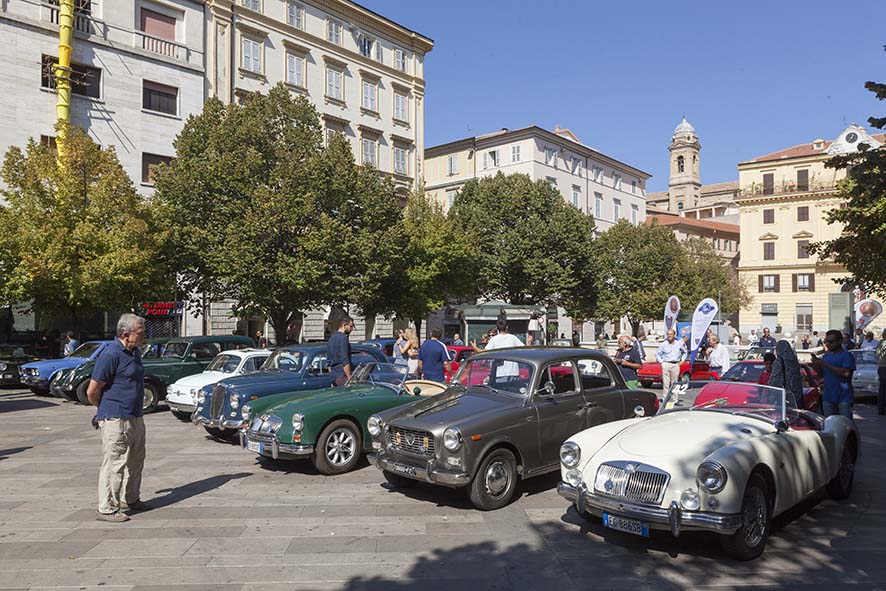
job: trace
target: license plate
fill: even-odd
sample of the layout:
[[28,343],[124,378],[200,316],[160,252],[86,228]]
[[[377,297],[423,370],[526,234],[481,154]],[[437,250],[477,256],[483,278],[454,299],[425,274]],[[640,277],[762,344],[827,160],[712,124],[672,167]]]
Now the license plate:
[[603,513],[603,525],[608,528],[636,535],[644,537],[649,537],[648,524],[636,520],[619,517]]
[[11,374],[5,374],[3,375],[4,379],[12,379],[13,377],[13,375]]
[[255,441],[247,441],[247,450],[260,454],[262,453],[262,443]]
[[394,464],[392,468],[396,472],[409,475],[414,476],[416,475],[416,471],[414,467],[398,464]]

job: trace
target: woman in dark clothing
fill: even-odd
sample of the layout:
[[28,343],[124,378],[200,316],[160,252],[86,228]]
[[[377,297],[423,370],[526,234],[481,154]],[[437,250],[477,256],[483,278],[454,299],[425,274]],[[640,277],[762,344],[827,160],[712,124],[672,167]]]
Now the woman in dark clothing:
[[776,343],[776,359],[772,367],[772,371],[768,385],[785,389],[788,400],[794,400],[798,409],[804,409],[803,380],[799,362],[795,352],[787,340],[782,339]]

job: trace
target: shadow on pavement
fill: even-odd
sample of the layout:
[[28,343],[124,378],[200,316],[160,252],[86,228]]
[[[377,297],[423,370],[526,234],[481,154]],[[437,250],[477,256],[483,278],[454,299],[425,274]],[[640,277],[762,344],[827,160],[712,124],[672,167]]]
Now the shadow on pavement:
[[149,503],[152,509],[158,509],[164,507],[169,506],[192,497],[205,493],[218,488],[233,480],[245,478],[252,476],[252,473],[242,472],[241,473],[218,475],[207,478],[172,488],[162,489],[155,491],[155,493],[167,493],[163,496],[150,498]]
[[6,459],[8,456],[23,452],[33,448],[30,446],[25,447],[19,447],[0,450],[0,460]]
[[17,399],[10,399],[6,397],[0,398],[0,413],[6,413],[27,410],[31,410],[49,407],[58,406],[58,404],[46,401],[36,399],[29,397]]

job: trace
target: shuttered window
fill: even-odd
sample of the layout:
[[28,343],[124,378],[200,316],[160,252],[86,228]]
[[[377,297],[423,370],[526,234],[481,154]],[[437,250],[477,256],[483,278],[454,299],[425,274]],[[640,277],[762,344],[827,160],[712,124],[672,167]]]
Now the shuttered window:
[[176,28],[176,18],[162,14],[145,8],[141,8],[140,13],[140,30],[149,35],[172,41],[176,40],[175,30]]
[[177,88],[145,80],[143,83],[143,109],[164,113],[172,115],[177,115]]

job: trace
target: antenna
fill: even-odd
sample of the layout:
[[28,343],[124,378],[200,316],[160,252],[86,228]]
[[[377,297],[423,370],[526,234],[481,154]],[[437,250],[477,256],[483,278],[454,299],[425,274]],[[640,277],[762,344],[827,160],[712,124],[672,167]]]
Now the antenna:
[[845,129],[847,126],[847,120],[845,114],[842,117],[843,128]]

